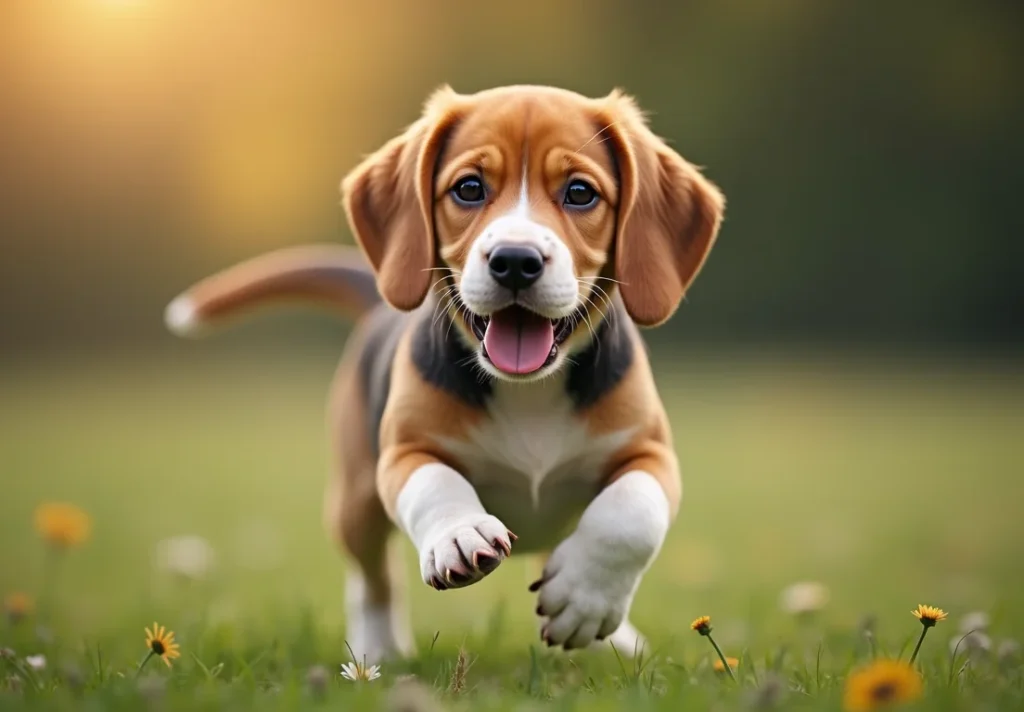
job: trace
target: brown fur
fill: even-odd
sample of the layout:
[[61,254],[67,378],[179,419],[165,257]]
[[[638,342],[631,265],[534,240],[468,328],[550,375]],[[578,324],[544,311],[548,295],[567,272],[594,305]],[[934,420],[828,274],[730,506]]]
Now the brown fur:
[[[672,518],[677,514],[682,494],[682,486],[669,421],[659,398],[650,365],[646,359],[639,358],[634,361],[626,376],[616,388],[597,404],[579,414],[589,422],[590,430],[595,436],[623,429],[631,425],[639,427],[633,439],[610,459],[606,466],[604,482],[606,486],[628,472],[638,470],[646,471],[659,481],[668,499]],[[639,350],[643,345],[634,334],[635,344]]]
[[421,465],[439,461],[459,470],[459,461],[433,440],[435,436],[459,437],[484,415],[464,405],[444,392],[425,383],[411,362],[409,354],[410,341],[408,333],[399,348],[392,371],[391,394],[380,425],[381,439],[381,454],[377,469],[377,489],[386,511],[393,516],[398,495],[408,478]]
[[686,161],[652,133],[632,99],[614,91],[603,114],[608,127],[608,135],[619,157],[623,198],[618,217],[618,242],[615,253],[616,274],[627,311],[635,322],[643,326],[655,326],[670,318],[699,272],[716,238],[724,207],[724,198],[719,190]]

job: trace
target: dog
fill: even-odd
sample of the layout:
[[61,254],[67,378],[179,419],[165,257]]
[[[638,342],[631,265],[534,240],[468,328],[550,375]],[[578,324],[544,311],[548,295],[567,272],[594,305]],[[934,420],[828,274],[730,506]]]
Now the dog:
[[422,582],[439,591],[469,586],[492,574],[513,551],[548,555],[534,585],[542,641],[571,650],[612,642],[626,655],[641,649],[646,640],[629,621],[631,602],[678,512],[682,487],[669,424],[652,375],[640,329],[659,326],[673,315],[716,241],[724,209],[724,194],[695,167],[653,133],[636,101],[619,89],[597,99],[549,86],[507,86],[464,95],[445,85],[428,98],[419,119],[356,166],[341,182],[342,204],[359,248],[321,243],[284,248],[242,262],[198,283],[167,304],[165,320],[172,332],[191,337],[255,307],[291,299],[319,302],[355,320],[330,391],[329,423],[335,471],[325,491],[325,520],[348,560],[346,584],[347,639],[357,657],[376,662],[415,651],[389,536],[396,527],[416,546]]

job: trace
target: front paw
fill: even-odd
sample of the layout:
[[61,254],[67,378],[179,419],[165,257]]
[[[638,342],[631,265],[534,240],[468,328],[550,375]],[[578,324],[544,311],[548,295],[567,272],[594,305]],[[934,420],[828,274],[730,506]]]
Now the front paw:
[[531,591],[539,591],[537,614],[548,619],[541,629],[541,638],[550,646],[562,645],[566,650],[582,648],[613,634],[625,620],[645,566],[619,558],[611,558],[594,543],[575,534],[562,543],[554,552],[545,567],[542,578],[531,586]]
[[462,517],[457,520],[443,523],[426,540],[420,551],[421,576],[426,584],[438,590],[465,587],[478,581],[496,569],[505,558],[510,555],[512,543],[517,538],[496,517],[482,514]]

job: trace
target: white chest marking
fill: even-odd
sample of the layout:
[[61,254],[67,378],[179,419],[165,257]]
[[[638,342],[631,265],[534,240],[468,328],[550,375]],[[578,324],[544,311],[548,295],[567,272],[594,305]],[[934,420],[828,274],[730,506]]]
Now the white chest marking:
[[440,443],[463,462],[468,471],[463,474],[480,490],[495,489],[513,496],[518,492],[527,495],[533,509],[539,509],[543,491],[576,482],[584,485],[596,482],[602,475],[602,465],[608,457],[627,443],[634,432],[634,428],[596,436],[588,431],[586,421],[576,416],[561,379],[557,378],[531,383],[496,382],[489,408],[489,417],[480,425],[470,430],[464,439],[441,438]]

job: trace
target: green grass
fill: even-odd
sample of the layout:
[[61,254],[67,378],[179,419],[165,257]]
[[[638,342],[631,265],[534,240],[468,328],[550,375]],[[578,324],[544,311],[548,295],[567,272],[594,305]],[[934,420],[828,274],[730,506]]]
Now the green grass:
[[[334,363],[331,358],[284,359],[271,352],[233,363],[199,347],[179,348],[173,361],[101,367],[86,363],[0,369],[0,592],[20,590],[42,597],[45,551],[32,530],[32,509],[43,500],[71,500],[91,512],[95,531],[86,546],[67,553],[52,580],[53,606],[28,621],[0,628],[0,643],[22,655],[46,653],[48,669],[30,676],[16,659],[1,661],[4,682],[19,675],[21,691],[0,692],[0,709],[135,709],[155,695],[166,709],[370,708],[386,698],[399,675],[416,674],[445,708],[469,710],[742,708],[773,670],[787,689],[782,709],[840,709],[845,676],[871,655],[857,625],[867,614],[875,617],[878,653],[908,656],[921,626],[908,613],[918,602],[942,606],[952,617],[932,630],[922,649],[926,708],[975,710],[1024,708],[1024,677],[1019,663],[1001,668],[992,656],[952,661],[948,645],[964,612],[990,612],[992,640],[1024,639],[1024,372],[981,363],[955,366],[878,360],[866,363],[775,358],[656,360],[663,395],[671,410],[686,489],[680,519],[637,595],[632,618],[655,646],[642,664],[593,653],[558,654],[539,645],[528,586],[533,564],[515,555],[493,575],[469,589],[439,593],[417,583],[412,547],[405,547],[419,658],[386,666],[380,681],[354,686],[336,674],[347,657],[341,608],[344,569],[321,524],[321,493],[328,469],[322,403]],[[155,543],[176,534],[200,534],[214,545],[219,561],[213,578],[190,587],[168,580],[152,566]],[[787,584],[806,579],[824,582],[833,595],[818,619],[804,625],[778,610],[778,594]],[[176,631],[184,655],[171,670],[151,660],[140,683],[133,677],[144,652],[142,629],[156,619]],[[713,616],[716,638],[727,654],[742,658],[738,686],[711,671],[712,647],[687,627],[702,613]],[[316,663],[331,673],[323,700],[312,694],[304,679]],[[460,692],[448,691],[462,647],[469,666]],[[53,634],[50,642],[39,641],[36,629],[43,622]]]

